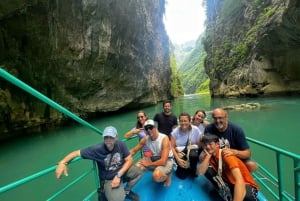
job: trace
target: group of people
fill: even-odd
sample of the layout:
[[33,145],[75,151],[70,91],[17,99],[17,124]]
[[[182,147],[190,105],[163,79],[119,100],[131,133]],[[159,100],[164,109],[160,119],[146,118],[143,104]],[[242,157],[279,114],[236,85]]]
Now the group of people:
[[[233,123],[228,121],[228,116],[225,110],[218,108],[212,111],[213,124],[206,121],[206,113],[202,110],[197,110],[192,118],[189,113],[182,112],[178,117],[172,113],[172,102],[168,100],[163,102],[163,112],[156,114],[153,119],[148,119],[147,114],[143,111],[137,112],[137,122],[134,128],[127,132],[124,137],[129,138],[135,135],[139,135],[139,142],[133,149],[129,150],[126,146],[124,142],[118,140],[117,135],[117,130],[111,126],[105,128],[103,132],[104,142],[93,146],[72,152],[65,156],[58,164],[56,171],[56,176],[59,180],[63,174],[67,176],[67,164],[74,158],[80,156],[84,159],[88,159],[96,161],[98,168],[100,183],[98,191],[98,200],[119,201],[127,199],[134,200],[139,200],[139,195],[133,192],[132,188],[138,181],[145,170],[153,170],[152,177],[155,182],[163,182],[166,187],[171,185],[172,170],[174,165],[177,167],[175,173],[178,178],[184,179],[190,176],[194,178],[200,175],[205,175],[217,189],[224,200],[240,200],[253,201],[257,199],[258,186],[252,177],[251,172],[256,171],[258,167],[256,163],[251,160],[251,152],[244,133],[240,127]],[[216,178],[218,174],[229,189],[229,197],[224,197],[219,190],[222,188]],[[144,156],[135,164],[133,164],[133,157],[140,149]],[[220,174],[220,163],[221,165],[222,173]],[[126,183],[125,188],[121,183]]]

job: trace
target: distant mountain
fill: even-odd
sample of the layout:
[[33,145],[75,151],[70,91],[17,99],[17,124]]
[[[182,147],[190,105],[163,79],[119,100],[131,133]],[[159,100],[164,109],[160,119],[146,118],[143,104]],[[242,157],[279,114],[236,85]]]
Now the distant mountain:
[[179,68],[182,63],[183,63],[187,56],[191,53],[195,46],[196,41],[194,40],[187,42],[183,44],[173,44],[173,48],[176,61],[176,62]]
[[204,69],[204,61],[206,54],[202,42],[202,36],[200,36],[197,41],[191,41],[182,45],[178,46],[175,45],[175,49],[174,52],[178,67],[181,74],[182,74],[183,86],[185,90],[185,94],[190,94],[203,92],[207,92],[209,91],[208,87],[209,81],[208,77]]

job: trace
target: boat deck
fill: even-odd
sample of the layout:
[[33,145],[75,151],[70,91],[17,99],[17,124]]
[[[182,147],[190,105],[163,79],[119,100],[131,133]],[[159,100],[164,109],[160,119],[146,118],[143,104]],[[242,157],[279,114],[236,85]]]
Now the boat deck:
[[159,183],[153,182],[152,177],[152,172],[147,170],[143,175],[139,182],[134,186],[133,191],[139,194],[140,198],[140,201],[154,201],[152,200],[161,201],[201,201],[222,201],[222,200],[213,189],[212,186],[205,177],[201,176],[194,178],[187,178],[184,180],[178,179],[173,173],[172,178],[172,184],[168,187],[164,187],[163,183]]
[[[173,172],[172,179],[172,184],[168,187],[164,187],[162,183],[157,183],[152,181],[152,172],[147,170],[142,176],[138,183],[134,186],[133,191],[139,194],[140,198],[140,201],[154,201],[152,200],[161,201],[218,201],[222,201],[222,200],[207,179],[203,176],[199,176],[196,178],[191,178],[189,177],[184,180],[177,178]],[[259,201],[266,201],[263,195],[259,192]]]

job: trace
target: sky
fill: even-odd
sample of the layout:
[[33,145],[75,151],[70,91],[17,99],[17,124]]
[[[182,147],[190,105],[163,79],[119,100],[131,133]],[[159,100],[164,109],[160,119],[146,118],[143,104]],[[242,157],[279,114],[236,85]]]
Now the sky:
[[166,0],[166,11],[164,21],[167,32],[172,43],[181,44],[192,40],[196,40],[200,34],[204,31],[205,11],[202,5],[202,0]]

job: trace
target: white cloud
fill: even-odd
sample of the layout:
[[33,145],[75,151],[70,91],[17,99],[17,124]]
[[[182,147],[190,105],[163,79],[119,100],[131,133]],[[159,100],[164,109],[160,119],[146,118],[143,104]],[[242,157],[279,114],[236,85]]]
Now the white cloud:
[[166,10],[164,22],[169,37],[173,43],[181,44],[188,41],[197,39],[200,34],[204,31],[205,11],[202,5],[202,0],[166,0]]

